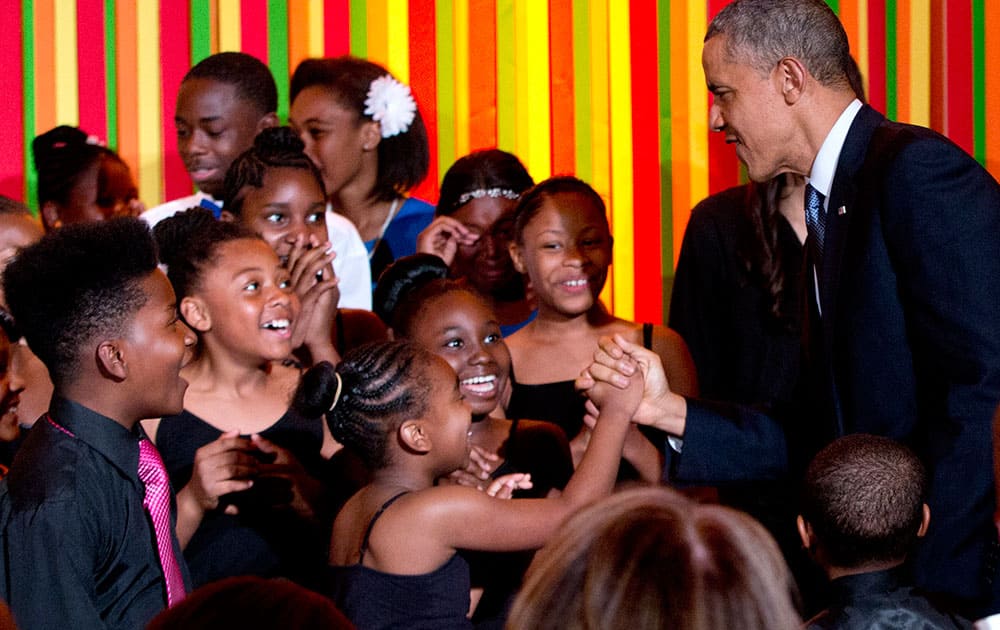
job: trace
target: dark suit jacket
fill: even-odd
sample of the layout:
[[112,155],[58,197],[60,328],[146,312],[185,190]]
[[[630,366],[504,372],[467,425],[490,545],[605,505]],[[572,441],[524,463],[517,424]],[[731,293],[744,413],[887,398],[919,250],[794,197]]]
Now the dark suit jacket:
[[804,345],[806,350],[802,403],[792,417],[779,420],[749,410],[690,400],[683,453],[670,462],[672,477],[686,481],[713,482],[790,476],[794,481],[817,450],[840,435],[861,432],[888,436],[907,444],[922,457],[929,474],[931,526],[916,558],[917,586],[936,592],[1000,604],[985,579],[987,553],[995,546],[991,419],[1000,398],[1000,186],[978,163],[951,142],[930,130],[890,122],[866,105],[855,118],[841,153],[829,198],[824,259],[818,273],[823,317],[816,312],[812,274],[808,272]]

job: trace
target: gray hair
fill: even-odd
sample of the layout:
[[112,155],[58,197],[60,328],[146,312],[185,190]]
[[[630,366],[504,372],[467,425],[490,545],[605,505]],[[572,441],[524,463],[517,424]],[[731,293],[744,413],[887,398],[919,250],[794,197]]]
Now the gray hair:
[[837,16],[823,0],[736,0],[720,11],[709,25],[705,38],[706,42],[714,36],[722,34],[728,36],[726,50],[730,58],[743,60],[762,73],[769,73],[783,57],[793,57],[801,61],[813,77],[821,84],[832,87],[844,87],[848,85],[847,72],[850,56],[847,35]]

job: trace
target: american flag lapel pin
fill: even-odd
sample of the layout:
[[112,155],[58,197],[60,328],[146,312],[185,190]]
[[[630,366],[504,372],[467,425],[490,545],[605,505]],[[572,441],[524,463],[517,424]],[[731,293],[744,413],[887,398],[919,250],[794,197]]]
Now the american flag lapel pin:
[[837,214],[838,216],[842,216],[846,214],[847,212],[846,206],[840,206],[837,210]]

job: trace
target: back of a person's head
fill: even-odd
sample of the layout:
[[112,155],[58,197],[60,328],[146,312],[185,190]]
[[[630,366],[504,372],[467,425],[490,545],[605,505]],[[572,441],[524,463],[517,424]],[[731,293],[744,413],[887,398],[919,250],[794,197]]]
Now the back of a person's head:
[[162,612],[147,626],[147,630],[214,630],[220,628],[236,628],[242,630],[270,630],[274,628],[318,628],[334,630],[352,630],[354,627],[329,599],[285,579],[268,579],[252,576],[242,576],[221,580],[199,588],[178,604]]
[[115,153],[100,145],[97,140],[79,128],[65,125],[60,125],[35,137],[32,142],[33,158],[37,173],[37,193],[39,206],[51,201],[61,205],[68,203],[69,196],[84,174],[103,157],[108,156],[114,159],[120,159]]
[[10,311],[32,350],[48,368],[52,381],[58,386],[71,381],[86,350],[85,344],[101,335],[122,336],[129,321],[145,302],[146,295],[141,284],[157,267],[156,249],[146,222],[131,218],[118,218],[102,222],[74,224],[48,234],[36,243],[22,250],[3,272],[3,285]]
[[799,628],[801,622],[795,609],[795,587],[777,546],[761,525],[745,514],[721,506],[696,504],[669,490],[649,487],[624,491],[596,503],[574,515],[535,557],[508,620],[508,628],[522,630],[554,629],[691,630],[775,630]]
[[923,508],[926,491],[925,469],[917,456],[906,447],[888,438],[863,434],[855,434],[838,439],[819,452],[809,465],[802,488],[801,515],[811,527],[825,559],[833,567],[854,568],[902,561],[916,544],[923,517]]
[[191,68],[184,77],[184,81],[191,79],[204,79],[234,86],[240,99],[254,106],[261,116],[277,111],[277,90],[275,81],[268,67],[262,61],[251,55],[241,52],[222,52],[207,57]]

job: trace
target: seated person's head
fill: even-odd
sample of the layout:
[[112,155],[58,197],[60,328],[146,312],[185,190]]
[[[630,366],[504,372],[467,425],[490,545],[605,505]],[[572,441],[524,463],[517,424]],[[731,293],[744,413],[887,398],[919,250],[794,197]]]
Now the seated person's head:
[[231,163],[240,154],[250,148],[257,133],[265,128],[277,125],[277,90],[273,77],[265,64],[253,56],[238,52],[224,52],[207,57],[189,70],[182,81],[177,98],[175,114],[178,148],[182,160],[195,185],[203,192],[216,198],[222,198],[224,178]]
[[348,630],[355,628],[330,600],[287,580],[279,579],[264,579],[253,575],[229,578],[208,584],[193,592],[180,603],[161,613],[148,625],[148,630],[211,630],[228,627],[246,630],[280,628],[320,628],[332,630]]
[[[35,242],[42,237],[43,231],[39,221],[33,216],[25,205],[14,200],[0,195],[0,276],[18,250]],[[0,308],[6,308],[6,300],[0,287]]]
[[284,263],[288,263],[288,258],[297,239],[301,237],[308,248],[310,241],[317,244],[326,242],[328,238],[325,218],[326,202],[322,176],[316,166],[303,151],[304,145],[297,135],[287,127],[276,127],[263,130],[253,142],[253,146],[242,154],[233,162],[226,175],[222,199],[224,203],[222,219],[237,221],[258,234],[268,242]]
[[513,266],[508,249],[513,233],[513,216],[517,201],[522,193],[533,185],[533,180],[516,155],[495,149],[474,152],[457,160],[444,175],[435,214],[451,216],[463,224],[479,238],[474,245],[459,245],[452,266],[452,276],[468,279],[478,291],[505,301],[524,298],[523,279]]
[[930,516],[929,509],[925,504],[926,484],[924,467],[916,455],[904,446],[888,438],[862,434],[841,437],[823,449],[809,465],[802,490],[801,513],[798,521],[800,536],[817,561],[832,576],[885,569],[902,563],[926,531]]
[[744,629],[795,629],[801,624],[794,605],[794,584],[776,544],[760,524],[747,515],[725,507],[696,504],[667,489],[650,487],[627,490],[600,501],[574,515],[535,557],[509,617],[509,627],[529,630],[565,628],[639,629],[646,628],[715,630]]
[[116,216],[137,216],[143,209],[135,182],[128,167],[114,151],[102,146],[78,128],[62,125],[37,136],[32,143],[35,167],[38,173],[37,192],[41,218],[47,231],[78,222],[103,220]]
[[147,225],[139,219],[120,218],[102,222],[82,223],[57,230],[25,249],[8,265],[2,280],[12,314],[27,342],[47,368],[57,393],[75,400],[96,398],[111,401],[121,418],[134,420],[181,412],[186,383],[177,372],[189,358],[187,347],[194,343],[194,336],[178,318],[174,293],[165,275],[159,269],[155,246]]

